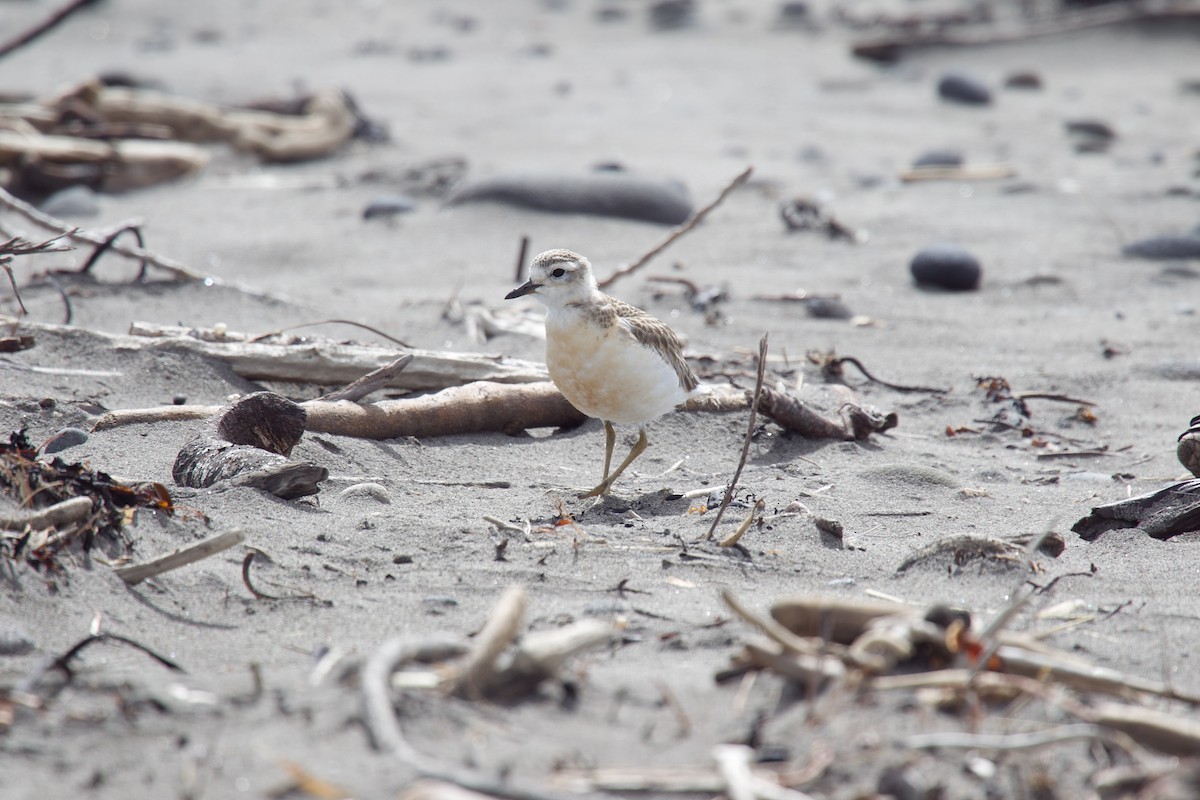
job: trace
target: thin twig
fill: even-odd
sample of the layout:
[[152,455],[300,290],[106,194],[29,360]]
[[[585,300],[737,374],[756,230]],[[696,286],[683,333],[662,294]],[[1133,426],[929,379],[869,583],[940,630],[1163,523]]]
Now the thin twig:
[[409,344],[376,328],[357,321],[334,318],[302,323],[277,329],[248,338],[246,342],[253,343],[299,328],[328,324],[344,324],[364,329],[403,347],[410,348]]
[[248,547],[247,552],[243,560],[241,572],[244,584],[253,596],[257,599],[276,600],[280,598],[261,592],[253,585],[250,579],[250,567],[257,555],[261,554],[261,551],[252,547]]
[[0,58],[1,58],[30,43],[55,28],[76,11],[86,6],[94,4],[97,0],[72,0],[62,7],[53,12],[40,23],[0,46]]
[[520,242],[518,256],[516,263],[514,282],[521,283],[524,272],[524,267],[531,238],[527,235],[523,235]]
[[[107,237],[94,232],[84,231],[37,209],[0,187],[0,207],[6,207],[20,214],[33,222],[57,233],[71,240],[96,245],[103,245]],[[132,259],[137,259],[169,273],[178,279],[193,281],[203,281],[212,285],[219,285],[224,283],[216,278],[198,273],[181,263],[143,248],[113,243],[110,248],[115,252]]]
[[1013,395],[1014,399],[1020,400],[1035,399],[1040,399],[1077,404],[1088,406],[1094,406],[1098,404],[1093,401],[1082,399],[1060,394],[1039,392],[1020,392]]
[[45,674],[53,670],[59,670],[70,683],[74,674],[69,663],[89,646],[98,642],[114,642],[132,647],[146,654],[165,667],[175,672],[186,673],[186,670],[170,659],[157,653],[148,647],[134,640],[120,635],[108,633],[94,633],[74,645],[61,655],[48,662],[22,680],[16,688],[21,691],[32,692]]
[[[127,232],[133,233],[139,249],[144,247],[144,240],[141,230],[141,220],[121,224],[99,244],[85,263],[77,272],[83,274],[88,273],[103,254],[112,248],[117,238]],[[144,258],[140,260],[140,270],[135,282],[143,282],[148,266],[147,262]]]
[[711,540],[720,521],[726,509],[731,501],[739,479],[747,461],[750,447],[757,418],[757,410],[763,387],[765,373],[768,338],[769,334],[764,334],[759,343],[758,361],[755,388],[750,406],[748,425],[738,465],[723,498],[715,518],[705,538]]
[[600,289],[606,289],[618,280],[636,271],[662,252],[677,239],[684,235],[702,221],[704,217],[724,201],[729,194],[748,180],[753,171],[753,167],[747,167],[724,188],[715,200],[695,213],[687,220],[677,227],[660,242],[631,264],[622,267],[597,283]]
[[900,392],[925,392],[939,394],[949,393],[949,389],[933,387],[900,385],[879,379],[869,372],[863,364],[856,358],[843,356],[837,358],[830,362],[830,366],[839,367],[843,364],[848,363],[856,367],[868,380]]
[[1103,742],[1124,748],[1125,742],[1111,731],[1099,725],[1080,723],[1035,732],[1010,734],[976,734],[952,732],[914,735],[905,739],[905,746],[917,749],[945,748],[999,750],[1021,750],[1045,747],[1052,744],[1082,740]]

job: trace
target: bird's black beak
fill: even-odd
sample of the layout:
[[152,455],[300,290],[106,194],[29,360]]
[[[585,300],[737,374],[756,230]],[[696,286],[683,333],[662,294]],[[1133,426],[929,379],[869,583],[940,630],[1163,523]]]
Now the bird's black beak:
[[536,292],[540,285],[535,283],[531,279],[508,293],[504,299],[513,299]]

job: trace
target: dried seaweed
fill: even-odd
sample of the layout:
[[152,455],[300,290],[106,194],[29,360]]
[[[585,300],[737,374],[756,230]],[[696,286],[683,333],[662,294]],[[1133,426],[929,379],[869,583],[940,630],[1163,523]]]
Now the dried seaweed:
[[153,508],[171,514],[173,510],[172,500],[166,488],[160,483],[125,484],[82,463],[67,463],[57,456],[50,462],[38,459],[36,450],[22,430],[10,434],[8,443],[0,442],[0,489],[23,509],[42,509],[75,497],[86,497],[92,500],[92,510],[79,521],[57,530],[36,530],[27,525],[25,530],[4,532],[0,537],[0,558],[23,562],[49,576],[66,576],[60,555],[76,541],[85,553],[100,545],[110,556],[127,555],[133,545],[125,534],[124,527],[138,507]]

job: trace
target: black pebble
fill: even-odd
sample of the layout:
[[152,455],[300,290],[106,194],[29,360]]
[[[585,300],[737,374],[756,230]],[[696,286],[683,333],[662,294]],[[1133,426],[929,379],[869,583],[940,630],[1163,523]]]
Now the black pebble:
[[924,152],[914,160],[913,167],[917,168],[926,167],[960,167],[964,162],[964,157],[961,151],[950,149],[935,149]]
[[957,72],[951,72],[946,74],[940,79],[937,87],[939,96],[946,100],[973,105],[986,105],[992,102],[992,93],[990,89],[981,79],[965,73]]
[[85,443],[88,439],[88,434],[83,430],[76,428],[64,428],[48,439],[42,448],[42,454],[52,454]]
[[383,195],[373,199],[363,211],[363,219],[368,220],[378,217],[391,218],[399,214],[411,212],[415,209],[415,203],[409,198],[402,195]]
[[1200,258],[1200,232],[1195,233],[1160,235],[1136,241],[1125,246],[1123,250],[1124,255],[1155,260],[1184,259]]
[[677,29],[695,23],[695,0],[660,0],[649,7],[649,19],[652,27],[661,30]]
[[951,244],[934,244],[924,248],[915,255],[910,264],[910,270],[915,280],[919,285],[936,287],[957,291],[968,291],[978,289],[982,275],[981,266],[977,258],[964,248]]
[[488,201],[543,211],[614,217],[677,225],[691,217],[693,210],[686,188],[676,181],[644,178],[624,172],[592,172],[583,174],[515,174],[499,175],[462,186],[446,201],[451,205]]
[[811,298],[804,304],[809,315],[815,318],[832,319],[850,319],[853,315],[850,309],[840,300],[832,298]]

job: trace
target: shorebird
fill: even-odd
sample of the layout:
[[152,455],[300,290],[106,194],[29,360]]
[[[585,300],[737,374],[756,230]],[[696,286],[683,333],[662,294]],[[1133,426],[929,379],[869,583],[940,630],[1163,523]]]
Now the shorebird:
[[[531,263],[529,280],[506,295],[506,300],[533,294],[549,309],[546,318],[546,362],[552,380],[569,402],[585,415],[603,420],[606,437],[604,471],[601,483],[579,497],[606,496],[613,483],[648,446],[645,425],[694,396],[710,393],[708,387],[700,383],[682,355],[682,342],[666,324],[638,308],[600,292],[587,258],[566,249],[554,249],[539,254]],[[639,425],[639,436],[625,460],[610,474],[611,461],[616,438],[614,423]]]

